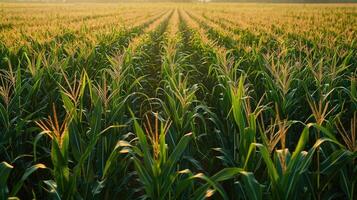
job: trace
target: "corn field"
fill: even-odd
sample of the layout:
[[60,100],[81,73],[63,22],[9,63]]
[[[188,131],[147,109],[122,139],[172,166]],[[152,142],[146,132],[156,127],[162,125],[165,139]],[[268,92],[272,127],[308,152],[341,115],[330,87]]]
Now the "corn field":
[[357,4],[202,4],[186,3],[68,4],[0,3],[0,199],[87,199],[150,199],[154,200],[225,199],[319,200],[330,199],[357,200]]

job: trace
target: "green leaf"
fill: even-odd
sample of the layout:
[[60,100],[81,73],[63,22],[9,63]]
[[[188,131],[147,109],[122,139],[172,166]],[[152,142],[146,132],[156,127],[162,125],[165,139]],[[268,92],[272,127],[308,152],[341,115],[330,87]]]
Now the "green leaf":
[[212,177],[208,177],[202,174],[197,174],[192,177],[193,178],[199,178],[205,180],[207,183],[199,188],[198,188],[194,194],[195,199],[200,199],[204,197],[204,193],[211,185],[216,190],[222,195],[223,199],[228,199],[224,191],[221,187],[219,183],[220,182],[235,178],[235,177],[240,176],[241,176],[244,184],[244,189],[249,199],[262,199],[262,187],[255,178],[253,174],[254,173],[244,171],[242,168],[226,168],[216,173]]
[[253,151],[254,147],[258,147],[259,149],[259,151],[267,167],[269,173],[268,173],[272,181],[276,184],[277,184],[279,177],[279,175],[276,168],[275,168],[273,160],[270,157],[269,151],[268,150],[264,145],[256,143],[252,143],[250,146],[248,155],[246,159],[245,165],[247,165],[248,162],[252,151]]
[[0,104],[0,122],[2,122],[2,124],[6,127],[4,128],[9,129],[10,125],[9,117],[8,112],[4,106],[2,105],[4,104]]
[[243,114],[244,110],[243,105],[243,100],[242,100],[244,93],[244,79],[242,75],[239,80],[238,87],[236,90],[232,87],[231,89],[231,93],[232,109],[233,114],[236,124],[238,125],[241,136],[241,137],[245,137],[243,136],[245,125],[245,120]]
[[12,171],[13,167],[13,166],[4,161],[0,163],[0,199],[7,199],[8,195],[7,181],[11,171]]
[[47,134],[44,132],[42,132],[38,134],[35,138],[33,142],[33,146],[34,162],[38,161],[37,160],[37,144],[38,142],[42,137],[43,136]]
[[329,174],[335,172],[339,170],[348,163],[352,161],[352,153],[348,151],[341,149],[339,150],[338,150],[329,155],[327,159],[324,160],[321,164],[321,173],[324,174]]
[[50,190],[49,191],[54,197],[54,199],[58,200],[62,200],[60,193],[57,188],[57,185],[55,181],[51,180],[47,180],[43,182],[45,183],[45,184],[49,186]]
[[259,183],[255,178],[253,173],[244,171],[240,172],[241,176],[242,174],[243,183],[243,187],[247,197],[248,195],[248,199],[261,200],[262,198],[262,187]]
[[147,167],[151,167],[153,164],[153,158],[150,152],[150,151],[146,137],[146,136],[144,133],[144,132],[135,118],[134,113],[130,110],[132,116],[134,121],[134,127],[135,133],[137,136],[139,140],[139,144],[144,154],[143,156],[145,163],[145,164]]
[[35,165],[34,165],[29,168],[27,168],[25,172],[21,178],[12,189],[11,194],[10,192],[10,196],[15,196],[21,188],[23,185],[25,181],[31,174],[39,169],[46,169],[47,167],[43,164],[37,164]]
[[301,153],[300,152],[304,149],[307,142],[309,138],[309,126],[306,126],[303,131],[301,135],[300,136],[299,140],[294,152],[293,152],[291,160],[294,160],[297,155]]
[[207,182],[207,184],[202,186],[196,190],[193,196],[193,199],[204,199],[206,195],[206,193],[209,188],[209,186],[211,186],[220,193],[220,194],[224,200],[228,200],[229,199],[227,195],[221,186],[218,182],[208,177],[202,173],[200,173],[195,175],[191,178],[200,179],[201,179]]
[[167,164],[168,169],[167,169],[166,173],[170,173],[174,167],[175,167],[177,162],[181,157],[183,153],[186,149],[187,146],[192,138],[192,133],[187,133],[189,134],[184,135],[176,146],[173,151],[170,155],[168,159],[166,164]]

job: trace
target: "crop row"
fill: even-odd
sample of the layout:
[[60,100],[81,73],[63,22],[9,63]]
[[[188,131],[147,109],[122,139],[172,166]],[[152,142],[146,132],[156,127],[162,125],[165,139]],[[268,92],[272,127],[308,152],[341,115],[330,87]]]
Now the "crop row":
[[[356,198],[356,176],[357,141],[356,135],[357,113],[356,71],[357,59],[355,21],[351,20],[356,14],[356,7],[349,5],[308,5],[282,5],[220,4],[198,5],[187,4],[149,5],[128,4],[113,8],[108,5],[59,6],[30,4],[28,8],[22,8],[23,4],[0,4],[5,17],[0,20],[0,158],[0,200],[9,197],[48,199],[111,199],[117,197],[123,199],[302,199]],[[23,28],[30,32],[17,34],[26,16],[33,16],[29,25]],[[57,17],[30,11],[58,12]],[[1,24],[11,24],[8,28]]]

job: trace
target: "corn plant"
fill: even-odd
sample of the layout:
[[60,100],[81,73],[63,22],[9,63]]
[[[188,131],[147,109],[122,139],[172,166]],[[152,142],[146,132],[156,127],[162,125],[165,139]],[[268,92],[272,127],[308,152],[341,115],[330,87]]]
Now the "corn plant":
[[23,2],[14,4],[2,2],[0,8],[0,199],[264,199],[356,199],[356,124],[357,92],[356,88],[357,44],[356,6],[352,4],[303,4],[194,4],[190,3],[150,4],[36,4]]

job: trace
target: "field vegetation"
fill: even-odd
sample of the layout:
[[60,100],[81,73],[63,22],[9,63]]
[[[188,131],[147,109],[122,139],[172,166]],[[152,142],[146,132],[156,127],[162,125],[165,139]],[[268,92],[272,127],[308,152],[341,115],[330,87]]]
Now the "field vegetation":
[[317,199],[357,199],[357,5],[349,4],[154,4],[68,4],[0,3],[0,199],[151,199],[155,200],[180,199]]

